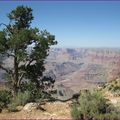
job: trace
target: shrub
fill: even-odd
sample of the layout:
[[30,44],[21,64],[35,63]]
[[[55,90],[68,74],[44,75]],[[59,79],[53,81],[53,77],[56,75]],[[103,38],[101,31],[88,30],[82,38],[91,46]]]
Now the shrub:
[[8,109],[10,112],[14,112],[18,111],[17,108],[17,106],[21,106],[22,105],[23,106],[30,101],[30,96],[31,98],[30,93],[29,91],[25,91],[24,93],[22,92],[18,92],[16,96],[12,98],[10,104],[8,104]]
[[[13,104],[14,105],[15,104],[16,106],[21,106],[21,105],[24,106],[26,104],[30,102],[41,102],[41,99],[42,97],[41,97],[41,93],[40,92],[37,92],[33,94],[33,93],[31,93],[31,91],[25,91],[25,92],[18,92],[17,95],[12,99],[11,104]],[[13,103],[14,103],[14,104]]]
[[71,114],[73,118],[78,119],[90,119],[97,118],[95,119],[102,118],[119,118],[118,114],[116,113],[118,113],[114,107],[110,104],[109,104],[107,99],[106,99],[102,96],[101,92],[95,91],[89,92],[90,91],[86,92],[81,92],[81,94],[79,100],[79,104],[75,103],[73,105],[71,110]]
[[[31,98],[30,93],[29,91],[25,91],[24,93],[22,92],[18,92],[15,98],[12,99],[11,103],[14,107],[15,104],[17,106],[22,105],[23,106],[30,101],[30,96]],[[14,103],[14,104],[13,105],[13,103]]]
[[110,112],[112,113],[100,114],[96,115],[96,117],[94,118],[101,119],[105,119],[112,120],[115,119],[113,120],[118,119],[120,118],[119,113]]
[[39,89],[38,89],[34,83],[29,81],[30,82],[26,82],[22,85],[21,92],[25,91],[30,93],[29,94],[30,98],[28,102],[36,102],[37,100],[37,102],[41,101],[41,100],[46,98],[47,95],[44,93]]
[[4,105],[4,103],[2,102],[0,102],[0,111],[1,113]]
[[7,106],[10,102],[12,98],[12,95],[10,91],[6,90],[1,90],[0,93],[0,108],[2,109],[6,107],[7,107]]
[[10,103],[8,106],[8,111],[11,112],[17,112],[18,111],[17,108],[17,104],[15,103]]
[[71,114],[74,119],[81,118],[82,118],[78,109],[78,107],[76,103],[73,103]]

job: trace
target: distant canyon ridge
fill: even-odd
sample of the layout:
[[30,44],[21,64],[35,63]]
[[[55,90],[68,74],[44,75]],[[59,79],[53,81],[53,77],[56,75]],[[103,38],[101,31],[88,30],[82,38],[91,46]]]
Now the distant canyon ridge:
[[50,51],[50,53],[47,59],[45,64],[46,68],[46,72],[44,73],[48,74],[56,79],[56,84],[59,85],[63,85],[68,88],[73,89],[71,90],[77,91],[81,89],[90,89],[94,87],[98,84],[102,84],[109,81],[113,80],[119,77],[120,77],[120,49],[118,48],[51,48]]
[[[96,85],[105,83],[106,82],[116,79],[118,77],[120,77],[120,49],[116,48],[52,48],[50,49],[50,53],[49,55],[45,61],[45,66],[46,68],[45,75],[48,75],[52,77],[56,80],[56,85],[61,86],[63,85],[66,88],[70,89],[74,91],[78,91],[82,89],[90,89],[95,87]],[[3,77],[3,73],[4,73],[1,69],[0,72],[1,82],[4,78]],[[6,65],[12,65],[11,60],[6,60]]]

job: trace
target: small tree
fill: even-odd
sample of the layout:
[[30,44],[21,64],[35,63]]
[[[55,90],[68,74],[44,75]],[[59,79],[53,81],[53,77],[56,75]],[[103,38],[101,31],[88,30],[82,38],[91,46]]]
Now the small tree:
[[[1,23],[0,26],[2,25],[5,26],[0,32],[0,49],[1,57],[6,57],[11,59],[12,61],[13,59],[13,68],[7,68],[3,63],[3,61],[1,61],[0,66],[1,69],[5,71],[9,77],[14,93],[17,93],[20,88],[21,88],[21,84],[22,84],[24,80],[29,80],[37,86],[37,88],[41,87],[42,90],[43,81],[42,80],[43,73],[45,69],[44,65],[44,61],[48,55],[49,51],[51,45],[54,45],[58,43],[55,40],[55,36],[50,34],[50,33],[45,30],[43,31],[41,31],[37,28],[33,28],[30,26],[33,19],[32,10],[30,7],[24,6],[18,6],[17,8],[11,11],[8,15],[10,22],[8,25]],[[31,45],[31,50],[29,50],[29,49]]]

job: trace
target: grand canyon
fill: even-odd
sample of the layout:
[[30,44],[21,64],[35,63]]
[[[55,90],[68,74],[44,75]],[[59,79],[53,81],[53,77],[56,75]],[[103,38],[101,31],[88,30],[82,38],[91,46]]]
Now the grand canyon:
[[46,68],[46,72],[45,73],[55,78],[57,86],[61,84],[68,88],[72,89],[74,91],[78,91],[82,89],[90,89],[95,87],[96,85],[105,83],[109,81],[113,80],[120,76],[120,49],[116,48],[52,48],[51,50],[50,48],[50,53],[45,63]]
[[[45,69],[46,67],[45,75],[48,75],[55,79],[56,82],[55,83],[56,86],[64,86],[69,91],[70,89],[75,92],[77,92],[82,89],[91,89],[95,87],[99,84],[102,84],[115,79],[118,77],[120,77],[120,49],[116,48],[51,48],[49,52],[49,55],[45,61]],[[11,65],[12,67],[12,63],[10,59],[9,60],[5,59],[7,60],[4,60],[6,66],[10,67]],[[1,81],[4,81],[4,73],[1,69],[0,72]]]

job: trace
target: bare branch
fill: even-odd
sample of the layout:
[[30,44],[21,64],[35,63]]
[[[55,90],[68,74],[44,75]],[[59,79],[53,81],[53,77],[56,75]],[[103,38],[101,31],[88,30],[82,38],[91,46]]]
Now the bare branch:
[[13,33],[8,26],[9,25],[3,24],[5,23],[0,23],[0,26],[2,26],[2,25],[6,27],[9,31],[10,32],[13,34]]
[[31,59],[30,62],[29,60],[25,67],[29,66],[34,60],[35,62],[35,59]]
[[21,63],[20,62],[19,69],[21,66],[25,66],[25,68],[31,64],[32,62],[36,60],[37,59],[32,59],[30,60],[25,61],[27,62]]
[[21,73],[23,74],[21,75],[19,81],[21,81],[24,76],[25,73]]
[[[31,63],[36,61],[38,59],[31,59],[31,61],[30,59],[26,65],[26,67],[30,65]],[[45,59],[39,59],[39,61],[43,61]]]
[[[31,59],[31,60],[25,62],[24,64],[25,68],[32,63],[35,59]],[[18,81],[18,86],[19,86],[25,74],[24,72],[23,72],[20,77]]]
[[15,58],[15,55],[8,53],[4,53],[8,55],[8,58],[10,56]]
[[18,82],[18,84],[16,85],[20,86],[20,84],[23,78],[25,73],[22,73],[22,74],[19,79]]
[[0,23],[0,26],[4,25],[4,26],[8,28],[8,26],[6,24],[2,23]]

